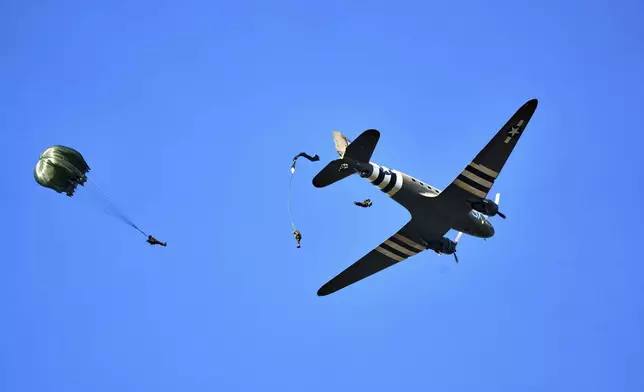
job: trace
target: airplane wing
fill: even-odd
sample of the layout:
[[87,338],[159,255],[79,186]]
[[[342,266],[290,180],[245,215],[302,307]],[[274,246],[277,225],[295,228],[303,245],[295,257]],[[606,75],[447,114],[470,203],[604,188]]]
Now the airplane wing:
[[[498,176],[523,133],[528,123],[536,110],[538,103],[537,99],[532,99],[524,104],[497,133],[493,138],[474,159],[458,176],[452,183],[439,194],[436,200],[464,201],[485,199]],[[462,203],[465,209],[466,203]]]
[[[324,285],[318,291],[318,296],[326,296],[357,282],[421,252],[426,248],[420,244],[421,232],[414,228],[413,221],[409,221],[402,229],[382,243],[373,250],[332,279]],[[436,233],[439,238],[446,233]],[[431,241],[434,238],[426,238]]]

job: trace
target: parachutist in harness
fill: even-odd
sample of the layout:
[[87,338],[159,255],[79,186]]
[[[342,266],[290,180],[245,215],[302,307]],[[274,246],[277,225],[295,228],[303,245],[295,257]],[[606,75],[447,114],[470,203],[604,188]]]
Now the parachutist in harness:
[[302,238],[302,236],[299,230],[294,230],[293,233],[295,237],[295,239],[297,243],[297,248],[300,248],[300,242]]
[[151,235],[148,235],[148,238],[146,242],[147,242],[152,245],[159,245],[164,247],[167,246],[167,242],[161,242],[159,241]]
[[372,201],[369,199],[365,199],[364,201],[360,202],[354,202],[355,205],[358,206],[365,208],[367,208],[371,206],[372,205]]

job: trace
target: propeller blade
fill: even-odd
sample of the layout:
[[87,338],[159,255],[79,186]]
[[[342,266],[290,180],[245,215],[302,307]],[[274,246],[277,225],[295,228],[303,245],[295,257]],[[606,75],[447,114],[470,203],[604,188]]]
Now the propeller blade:
[[[499,205],[500,197],[500,193],[497,193],[495,197],[495,204]],[[497,211],[497,215],[501,217],[502,219],[506,219],[506,216],[502,213],[499,211]]]
[[[455,245],[458,244],[459,241],[463,233],[459,231],[454,241]],[[459,262],[458,258],[456,254],[456,252],[455,250],[453,254],[456,262],[457,263]]]

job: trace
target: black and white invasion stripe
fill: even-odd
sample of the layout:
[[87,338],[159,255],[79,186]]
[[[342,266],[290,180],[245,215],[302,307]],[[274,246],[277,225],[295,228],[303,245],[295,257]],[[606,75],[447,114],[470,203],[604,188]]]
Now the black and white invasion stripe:
[[371,175],[367,178],[370,182],[391,197],[395,195],[402,187],[403,183],[403,177],[401,173],[373,163],[370,163],[373,169]]
[[398,233],[378,246],[375,250],[384,255],[396,261],[401,261],[418,253],[422,252],[425,248],[419,244]]
[[454,184],[478,197],[485,198],[493,184],[494,180],[498,177],[498,173],[482,165],[472,162],[459,174]]

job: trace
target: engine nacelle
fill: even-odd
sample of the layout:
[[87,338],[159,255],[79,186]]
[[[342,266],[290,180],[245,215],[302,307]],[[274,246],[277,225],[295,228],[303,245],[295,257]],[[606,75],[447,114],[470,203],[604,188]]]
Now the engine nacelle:
[[498,210],[499,208],[497,204],[493,201],[488,199],[483,199],[483,200],[471,203],[472,209],[481,213],[487,216],[494,216],[498,214]]
[[438,253],[447,254],[452,254],[456,252],[456,243],[448,238],[444,237],[439,240],[427,243],[427,248],[433,250]]

